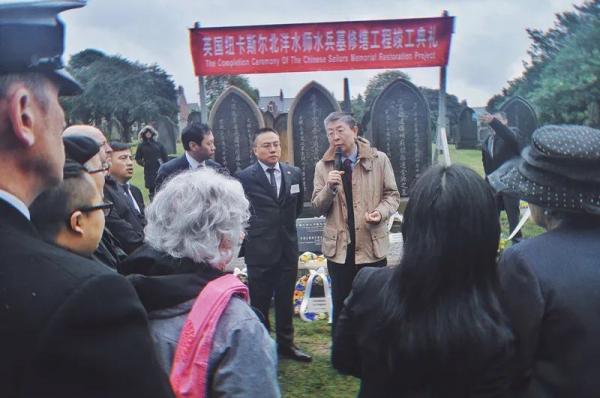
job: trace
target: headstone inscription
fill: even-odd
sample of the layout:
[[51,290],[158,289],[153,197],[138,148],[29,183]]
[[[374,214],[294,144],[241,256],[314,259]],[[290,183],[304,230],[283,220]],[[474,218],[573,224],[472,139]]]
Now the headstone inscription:
[[304,189],[304,201],[309,202],[312,196],[315,165],[321,158],[329,146],[324,125],[324,120],[331,112],[340,111],[340,106],[333,96],[320,84],[313,81],[308,84],[299,92],[290,108],[288,119],[288,131],[290,131],[293,145],[293,163],[302,170]]
[[321,252],[321,247],[323,231],[325,226],[325,218],[321,217],[316,218],[300,218],[296,220],[299,250],[300,253],[309,252],[320,254]]
[[228,169],[232,175],[253,163],[255,159],[253,152],[253,141],[255,132],[260,128],[265,127],[261,112],[255,102],[244,92],[240,89],[232,86],[225,90],[217,99],[210,113],[209,122],[215,138],[215,160]]
[[508,126],[513,127],[517,127],[521,135],[529,142],[533,133],[538,126],[538,120],[534,109],[525,99],[519,96],[511,98],[501,106],[500,110],[507,114]]
[[460,112],[458,120],[458,133],[456,143],[456,149],[475,149],[478,145],[477,122],[474,110],[469,107],[465,107]]
[[372,138],[372,144],[379,150],[385,152],[390,159],[395,175],[398,189],[402,197],[408,197],[409,191],[419,175],[431,165],[432,136],[430,125],[430,112],[424,96],[416,86],[407,80],[399,78],[389,84],[378,96],[373,103],[370,113],[371,117],[369,130],[369,134]]
[[177,125],[169,118],[165,116],[160,116],[156,123],[156,128],[159,134],[158,137],[159,142],[164,146],[168,154],[172,154],[176,153],[176,141],[178,137],[178,132]]

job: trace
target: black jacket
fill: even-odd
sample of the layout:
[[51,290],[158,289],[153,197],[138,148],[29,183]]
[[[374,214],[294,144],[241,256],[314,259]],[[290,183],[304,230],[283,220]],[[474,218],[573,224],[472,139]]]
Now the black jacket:
[[144,309],[137,298],[134,289],[126,279],[104,266],[44,242],[30,223],[13,207],[0,200],[0,349],[0,396],[5,398],[66,397],[172,397],[169,382],[156,359]]
[[600,393],[600,226],[579,226],[567,224],[554,230],[524,241],[507,249],[499,262],[500,281],[505,292],[504,297],[507,313],[511,321],[519,344],[517,348],[518,362],[514,396],[533,397],[598,397]]
[[249,265],[297,265],[298,253],[298,244],[296,226],[296,221],[303,208],[303,187],[300,169],[283,163],[279,163],[282,174],[282,183],[279,198],[276,198],[271,185],[259,163],[258,162],[237,173],[237,177],[242,184],[247,197],[251,205],[251,218],[245,242],[245,262]]
[[[468,380],[459,382],[444,375],[428,375],[419,373],[413,374],[414,370],[419,368],[415,363],[405,362],[405,368],[393,372],[387,364],[387,359],[380,354],[381,341],[372,340],[383,316],[383,296],[379,294],[395,270],[388,267],[377,268],[365,267],[359,271],[354,280],[352,291],[346,300],[342,311],[336,325],[332,348],[332,365],[341,372],[360,378],[362,382],[358,396],[378,398],[393,397],[453,398],[478,397],[505,397],[510,382],[512,351],[498,347],[498,354],[490,354],[490,359],[486,361],[489,365],[475,371]],[[461,393],[450,392],[461,390]]]
[[[159,169],[156,177],[155,188],[158,191],[165,180],[172,176],[181,172],[189,170],[190,166],[185,154],[177,158],[171,160],[166,163],[162,164]],[[218,172],[222,174],[229,175],[229,171],[218,163],[210,159],[205,161],[206,166],[210,167],[214,169]]]
[[156,177],[160,166],[168,161],[168,156],[166,150],[163,145],[153,139],[148,140],[146,139],[142,139],[139,144],[136,151],[135,159],[138,164],[144,168],[144,173],[145,187],[150,189],[154,187]]
[[[482,158],[485,174],[489,175],[507,161],[520,155],[520,151],[524,148],[525,142],[517,130],[507,127],[498,120],[494,118],[489,125],[495,132],[496,134],[488,136],[484,141],[482,145]],[[490,152],[491,141],[493,141],[493,153]]]
[[143,243],[144,238],[144,234],[143,230],[145,225],[144,208],[142,193],[138,188],[130,184],[130,190],[136,201],[142,213],[139,213],[135,210],[127,199],[125,191],[115,180],[108,176],[105,183],[104,192],[105,200],[112,202],[114,205],[110,214],[106,219],[106,226],[113,234],[117,239],[124,251],[129,254]]

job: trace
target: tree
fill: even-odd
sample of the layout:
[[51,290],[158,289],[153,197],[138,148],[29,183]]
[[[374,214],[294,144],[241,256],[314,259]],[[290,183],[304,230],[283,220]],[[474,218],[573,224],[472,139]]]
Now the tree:
[[405,73],[401,71],[395,70],[389,70],[379,73],[370,79],[365,90],[365,109],[369,109],[376,98],[383,90],[388,84],[395,80],[399,78],[410,80],[410,77]]
[[171,78],[166,72],[156,65],[146,65],[128,60],[118,56],[107,56],[98,51],[87,49],[73,56],[69,63],[68,69],[84,87],[84,93],[79,96],[66,99],[63,102],[69,121],[97,125],[116,119],[122,128],[121,137],[124,141],[130,142],[132,137],[132,126],[154,122],[161,116],[165,116],[175,121],[178,111],[175,86]]
[[362,119],[366,111],[366,103],[362,95],[359,93],[355,98],[351,99],[351,110],[354,116],[355,120],[359,121],[359,123]]
[[494,96],[488,103],[488,110],[496,110],[507,97],[519,95],[531,101],[539,111],[541,123],[586,123],[598,127],[596,111],[600,103],[599,80],[600,73],[600,0],[590,0],[579,6],[574,6],[575,10],[557,14],[554,26],[546,32],[534,29],[527,30],[532,43],[528,53],[531,59],[529,63],[525,63],[525,70],[522,76],[509,82],[508,87],[502,90],[502,94]]
[[242,75],[216,75],[212,76],[208,76],[206,80],[207,105],[210,110],[221,93],[231,86],[237,87],[244,91],[247,94],[257,103],[259,98],[259,90],[251,86],[248,78]]

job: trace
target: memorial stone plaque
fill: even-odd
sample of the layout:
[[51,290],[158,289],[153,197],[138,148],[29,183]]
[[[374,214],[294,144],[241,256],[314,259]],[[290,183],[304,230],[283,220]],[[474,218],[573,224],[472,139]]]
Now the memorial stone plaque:
[[331,112],[340,111],[340,106],[333,96],[321,85],[313,81],[304,87],[296,97],[290,108],[288,120],[288,131],[291,131],[291,136],[293,143],[293,163],[302,170],[304,189],[304,201],[309,202],[312,196],[315,165],[321,158],[329,146],[324,125],[324,120]]
[[297,233],[298,237],[299,253],[303,253],[307,251],[319,254],[321,253],[321,249],[322,237],[325,224],[325,218],[321,217],[317,218],[300,218],[296,220]]
[[430,125],[430,118],[428,105],[423,95],[417,87],[405,79],[397,79],[391,83],[378,95],[372,106],[369,133],[372,137],[372,144],[389,157],[395,174],[397,186],[402,197],[407,197],[410,189],[419,175],[427,169],[431,164],[432,135]]
[[500,110],[507,114],[508,126],[518,128],[521,135],[529,142],[533,133],[538,128],[538,120],[534,109],[525,99],[519,96],[513,97],[503,104]]
[[260,128],[265,127],[261,112],[253,100],[245,93],[237,87],[230,87],[218,97],[210,113],[209,122],[215,138],[215,160],[228,169],[232,175],[242,170],[254,162],[253,146],[254,133]]
[[176,124],[172,120],[165,116],[160,116],[156,124],[156,128],[159,134],[158,139],[160,143],[164,146],[168,154],[172,154],[176,153],[176,141],[178,137],[178,130]]
[[475,117],[475,113],[473,109],[469,107],[465,107],[459,114],[458,127],[458,133],[456,141],[456,149],[476,149],[479,143],[478,140],[477,121]]

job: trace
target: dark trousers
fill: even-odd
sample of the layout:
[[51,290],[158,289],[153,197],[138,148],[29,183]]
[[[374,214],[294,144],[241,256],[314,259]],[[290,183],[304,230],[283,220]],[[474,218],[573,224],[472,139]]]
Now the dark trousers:
[[[509,233],[511,233],[517,227],[519,220],[520,215],[519,202],[520,202],[519,198],[513,197],[502,193],[496,196],[498,212],[499,216],[503,208],[507,215],[510,230]],[[514,243],[518,242],[523,236],[520,230],[513,239]]]
[[265,266],[263,265],[248,265],[247,268],[251,305],[261,312],[266,327],[270,332],[269,309],[272,297],[274,296],[275,306],[275,328],[277,344],[283,346],[291,346],[293,342],[294,330],[292,321],[293,315],[293,297],[297,274],[297,265],[291,265],[283,267],[279,264]]
[[331,279],[333,310],[332,335],[333,335],[336,323],[343,306],[344,301],[351,291],[353,280],[359,270],[363,267],[369,266],[372,267],[382,267],[387,265],[387,259],[385,258],[374,263],[364,264],[340,264],[328,260],[327,263],[328,272]]

